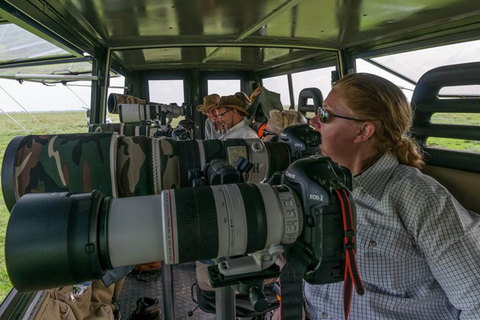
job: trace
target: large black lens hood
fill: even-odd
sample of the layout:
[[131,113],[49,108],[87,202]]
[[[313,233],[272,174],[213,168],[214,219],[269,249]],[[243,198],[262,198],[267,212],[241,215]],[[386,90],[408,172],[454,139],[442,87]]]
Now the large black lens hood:
[[51,193],[39,194],[28,194],[20,198],[13,208],[7,229],[5,247],[5,254],[7,270],[13,285],[19,291],[34,291],[47,288],[52,288],[101,278],[105,272],[101,266],[100,257],[100,238],[104,238],[98,230],[99,217],[102,197],[96,191],[91,194],[86,194],[71,196],[67,193],[58,193],[53,198]]

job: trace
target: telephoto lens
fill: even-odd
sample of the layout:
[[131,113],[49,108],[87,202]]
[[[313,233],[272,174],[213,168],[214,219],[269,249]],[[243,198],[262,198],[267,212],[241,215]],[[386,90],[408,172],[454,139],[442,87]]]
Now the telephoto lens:
[[[90,193],[32,193],[22,196],[13,208],[7,228],[5,250],[7,271],[14,286],[20,291],[47,289],[101,278],[107,271],[116,267],[161,261],[171,264],[249,254],[258,257],[258,252],[268,252],[272,257],[278,255],[280,249],[301,277],[310,283],[325,283],[342,281],[346,264],[346,252],[345,239],[350,239],[349,250],[355,250],[355,207],[349,192],[352,185],[351,171],[323,157],[311,157],[296,161],[290,165],[283,176],[282,184],[274,185],[263,183],[238,183],[163,190],[160,194],[134,197],[114,198],[95,190]],[[244,268],[243,264],[234,264],[221,270],[233,275],[233,266]]]
[[282,243],[293,243],[301,234],[303,224],[301,206],[295,194],[288,187],[259,184],[240,183],[236,184],[165,190],[159,195],[115,199],[102,195],[98,190],[88,194],[50,193],[24,195],[14,206],[8,226],[5,245],[7,270],[14,286],[20,291],[29,291],[57,287],[101,278],[106,271],[115,267],[160,261],[172,264],[251,253]]

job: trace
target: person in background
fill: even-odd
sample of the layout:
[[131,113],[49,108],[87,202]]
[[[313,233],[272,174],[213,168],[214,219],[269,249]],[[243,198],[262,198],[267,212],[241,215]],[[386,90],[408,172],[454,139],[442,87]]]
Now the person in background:
[[[412,109],[402,91],[390,81],[371,74],[358,73],[349,75],[337,81],[316,116],[309,121],[322,135],[321,151],[323,155],[350,169],[354,177],[352,194],[357,208],[356,239],[356,261],[365,292],[362,296],[354,294],[351,301],[350,319],[393,319],[397,320],[430,319],[480,319],[480,216],[469,212],[438,182],[420,171],[424,164],[421,151],[409,131],[413,119]],[[344,319],[343,301],[344,283],[340,282],[326,285],[303,284],[306,313],[310,319]]]
[[221,121],[217,117],[214,108],[217,107],[220,99],[220,96],[217,94],[212,94],[204,97],[203,104],[196,106],[197,111],[201,112],[207,116],[207,120],[205,122],[205,140],[216,139],[220,139],[223,134],[222,131],[222,125]]
[[280,111],[275,109],[270,111],[269,118],[267,122],[265,127],[261,133],[261,141],[268,141],[277,136],[287,127],[292,125],[301,124],[308,124],[307,120],[303,114],[295,110],[286,110]]
[[222,123],[226,130],[225,134],[223,135],[222,139],[247,139],[258,138],[257,133],[246,124],[245,117],[249,115],[242,101],[234,95],[221,97],[218,104],[215,108],[216,114],[218,118]]

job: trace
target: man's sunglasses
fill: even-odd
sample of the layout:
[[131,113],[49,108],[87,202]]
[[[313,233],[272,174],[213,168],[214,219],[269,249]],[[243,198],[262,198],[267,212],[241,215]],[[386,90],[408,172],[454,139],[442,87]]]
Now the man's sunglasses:
[[348,120],[364,122],[369,120],[365,120],[354,118],[336,115],[329,112],[321,107],[319,107],[317,113],[319,117],[319,120],[323,123],[327,123],[331,120],[331,116],[332,117],[340,118]]
[[233,110],[234,109],[228,109],[228,110],[220,114],[217,114],[217,117],[222,117],[227,113]]

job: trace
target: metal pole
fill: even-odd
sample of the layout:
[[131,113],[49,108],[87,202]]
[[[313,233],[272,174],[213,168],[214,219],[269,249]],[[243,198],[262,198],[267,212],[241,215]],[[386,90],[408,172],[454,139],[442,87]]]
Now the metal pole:
[[164,313],[164,320],[175,320],[174,292],[173,285],[173,266],[168,264],[162,263],[162,287],[163,291]]
[[227,287],[215,288],[215,302],[216,316],[216,320],[235,320],[236,317],[235,292],[231,286],[225,286]]
[[29,134],[31,133],[18,122],[2,109],[0,107],[0,111],[1,111],[15,123]]
[[[43,128],[45,129],[48,134],[48,129],[42,124],[27,110],[15,99],[1,86],[0,87],[13,101],[14,101],[26,112]],[[19,123],[15,121],[17,124]],[[27,131],[28,133],[28,130]]]

